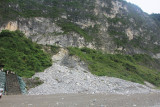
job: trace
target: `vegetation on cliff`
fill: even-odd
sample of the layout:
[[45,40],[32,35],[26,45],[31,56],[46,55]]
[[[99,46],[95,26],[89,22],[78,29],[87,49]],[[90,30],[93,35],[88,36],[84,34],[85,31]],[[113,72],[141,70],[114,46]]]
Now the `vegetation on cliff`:
[[[139,50],[143,52],[150,53],[155,53],[153,54],[159,53],[160,47],[157,43],[159,43],[159,27],[160,29],[159,15],[157,14],[149,15],[145,13],[137,6],[133,4],[129,3],[124,0],[104,0],[97,2],[94,0],[69,0],[71,1],[63,0],[7,0],[0,0],[0,24],[2,25],[12,20],[17,20],[20,18],[25,18],[42,17],[49,18],[53,21],[59,26],[60,26],[65,33],[74,32],[78,33],[80,35],[85,38],[86,42],[90,42],[94,41],[97,47],[107,47],[103,45],[108,43],[107,46],[113,48],[109,50],[117,50],[112,47],[122,47],[126,50],[135,50],[133,49]],[[130,28],[133,39],[129,40],[126,29]],[[87,22],[91,23],[95,26],[89,25],[84,27],[76,22],[87,25]],[[108,17],[116,14],[116,17]],[[118,11],[118,13],[114,13],[114,10]],[[119,6],[116,8],[119,10],[116,10],[115,6]]]
[[75,55],[79,57],[88,64],[88,67],[91,72],[92,73],[99,76],[108,76],[115,77],[143,84],[145,80],[157,86],[160,86],[160,72],[158,71],[159,67],[158,67],[160,63],[159,60],[151,58],[150,56],[143,54],[128,55],[116,54],[105,54],[100,51],[92,50],[93,49],[84,48],[78,49],[80,48],[73,48],[71,47],[67,49],[69,49],[70,55]]
[[159,21],[160,21],[160,14],[151,14],[151,16],[154,20]]
[[1,64],[5,65],[4,69],[7,70],[9,70],[14,72],[20,76],[29,77],[33,76],[35,73],[36,72],[41,72],[46,68],[52,65],[51,60],[51,59],[49,55],[43,51],[40,45],[38,45],[25,37],[24,34],[19,31],[12,32],[12,31],[3,30],[0,34],[0,64]]
[[90,18],[91,20],[95,20],[96,18],[92,11],[93,11],[94,7],[94,0],[89,1],[83,0],[72,0],[68,1],[64,0],[27,0],[1,0],[0,3],[0,18],[2,22],[0,23],[4,23],[4,22],[12,19],[13,20],[14,20],[19,17],[23,17],[27,18],[34,17],[45,17],[54,19],[59,17],[62,15],[66,15],[67,13],[68,20],[78,20],[79,18],[84,19]]

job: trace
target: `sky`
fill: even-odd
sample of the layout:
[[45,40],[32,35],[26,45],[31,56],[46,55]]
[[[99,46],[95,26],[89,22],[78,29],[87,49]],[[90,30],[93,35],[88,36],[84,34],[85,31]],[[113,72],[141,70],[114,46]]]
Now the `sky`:
[[149,14],[154,13],[160,13],[160,0],[125,0],[132,3],[138,5],[138,7],[139,7],[145,12]]

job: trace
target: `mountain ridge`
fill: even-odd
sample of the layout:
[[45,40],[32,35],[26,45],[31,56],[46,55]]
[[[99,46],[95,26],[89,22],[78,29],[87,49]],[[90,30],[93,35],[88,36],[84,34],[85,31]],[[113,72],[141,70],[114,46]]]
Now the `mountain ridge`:
[[[80,0],[68,1],[64,0],[60,1],[56,0],[43,0],[39,1],[35,0],[24,1],[16,0],[6,0],[8,1],[1,0],[1,6],[3,2],[3,4],[7,5],[9,9],[2,9],[1,13],[6,12],[6,14],[1,15],[0,19],[5,19],[6,16],[10,19],[7,21],[0,20],[2,21],[0,23],[5,23],[0,29],[5,29],[16,30],[18,29],[25,33],[28,37],[40,44],[44,44],[44,43],[49,44],[47,41],[51,37],[53,42],[50,45],[56,44],[62,47],[74,46],[75,47],[87,47],[95,49],[99,49],[111,53],[116,53],[118,52],[127,54],[144,53],[151,55],[156,57],[156,54],[160,52],[159,26],[155,20],[152,17],[145,13],[137,6],[122,0],[114,0],[116,1],[108,0],[94,0],[88,1]],[[49,26],[51,28],[47,28],[48,23],[54,24]],[[81,43],[77,44],[80,39],[83,39]],[[16,17],[9,18],[13,15]],[[41,39],[44,42],[40,43]],[[8,25],[12,25],[9,28]],[[66,44],[63,43],[65,40]],[[64,41],[61,41],[63,38]]]

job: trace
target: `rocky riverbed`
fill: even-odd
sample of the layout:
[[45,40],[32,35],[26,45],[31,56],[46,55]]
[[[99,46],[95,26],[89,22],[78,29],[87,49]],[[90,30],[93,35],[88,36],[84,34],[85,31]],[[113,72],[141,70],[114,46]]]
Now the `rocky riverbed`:
[[148,93],[157,92],[157,91],[148,87],[144,85],[139,84],[112,77],[108,77],[104,76],[102,77],[96,76],[90,73],[87,69],[86,64],[76,57],[70,56],[68,56],[68,52],[66,50],[62,49],[61,50],[58,54],[57,54],[52,57],[52,58],[54,62],[52,66],[47,69],[43,72],[35,74],[34,77],[38,77],[45,82],[41,85],[31,89],[28,92],[29,95],[45,95],[61,93],[83,93],[92,94],[96,93],[121,94],[127,94],[144,93]]

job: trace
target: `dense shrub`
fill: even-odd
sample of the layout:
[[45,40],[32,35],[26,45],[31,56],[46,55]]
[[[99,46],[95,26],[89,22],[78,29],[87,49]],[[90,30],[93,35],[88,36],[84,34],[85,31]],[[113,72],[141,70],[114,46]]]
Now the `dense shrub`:
[[19,31],[15,31],[15,32],[5,30],[0,33],[0,57],[0,64],[6,65],[5,66],[5,70],[10,70],[16,72],[18,75],[27,77],[31,77],[35,72],[39,72],[43,71],[43,70],[51,65],[51,61],[50,56],[45,53],[41,50],[41,46],[40,46],[35,43],[34,43],[30,40],[26,38],[25,38],[24,34]]

